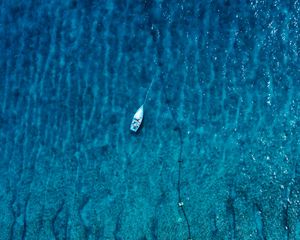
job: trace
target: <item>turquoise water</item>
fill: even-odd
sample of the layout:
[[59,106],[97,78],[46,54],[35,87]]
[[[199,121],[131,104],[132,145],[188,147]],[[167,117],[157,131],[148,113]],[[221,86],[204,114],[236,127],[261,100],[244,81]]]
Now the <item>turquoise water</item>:
[[[265,1],[261,0],[227,1],[83,1],[14,1],[2,0],[0,4],[0,95],[2,100],[0,106],[0,239],[40,239],[161,240],[206,239],[300,240],[300,167],[299,163],[300,113],[300,38],[299,31],[300,1]],[[137,134],[130,133],[129,128],[133,114],[143,102],[150,82],[154,81],[144,106],[145,110],[143,125]]]

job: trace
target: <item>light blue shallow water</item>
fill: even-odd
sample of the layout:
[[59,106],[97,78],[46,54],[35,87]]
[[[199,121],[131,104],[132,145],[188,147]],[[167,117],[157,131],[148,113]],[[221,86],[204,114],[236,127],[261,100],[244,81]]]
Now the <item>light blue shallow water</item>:
[[[218,239],[226,240],[241,239],[300,240],[300,202],[299,129],[300,75],[299,68],[300,38],[299,31],[300,1],[243,1],[130,1],[4,1],[0,2],[0,142],[0,239],[86,239],[147,240]],[[143,102],[152,79],[153,83],[147,98],[143,125],[137,134],[131,134],[129,127],[133,114]],[[182,201],[183,208],[177,206]]]

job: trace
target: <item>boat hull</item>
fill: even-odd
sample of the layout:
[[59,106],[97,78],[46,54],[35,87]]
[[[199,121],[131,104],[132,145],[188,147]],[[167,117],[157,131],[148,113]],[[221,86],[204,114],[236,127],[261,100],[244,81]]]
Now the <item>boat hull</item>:
[[143,118],[143,114],[144,110],[143,109],[143,104],[136,112],[133,117],[130,127],[130,130],[134,132],[137,132],[140,127],[142,123]]

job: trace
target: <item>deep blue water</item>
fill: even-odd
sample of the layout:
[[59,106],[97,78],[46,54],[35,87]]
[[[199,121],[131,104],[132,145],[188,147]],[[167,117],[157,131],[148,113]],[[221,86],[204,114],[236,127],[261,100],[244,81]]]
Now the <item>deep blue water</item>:
[[[230,0],[176,1],[151,0],[103,1],[16,1],[2,0],[0,4],[0,163],[0,239],[28,239],[173,240],[193,239],[252,240],[300,240],[300,104],[300,32],[300,1]],[[152,80],[152,85],[145,103],[145,114],[142,128],[134,135],[128,130],[133,115],[143,101]],[[177,205],[183,201],[183,208]]]

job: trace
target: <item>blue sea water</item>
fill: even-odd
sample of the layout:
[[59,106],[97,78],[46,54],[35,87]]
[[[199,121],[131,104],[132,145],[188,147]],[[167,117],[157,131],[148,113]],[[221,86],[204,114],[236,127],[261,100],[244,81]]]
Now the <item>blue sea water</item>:
[[[70,0],[62,1],[21,1],[1,0],[0,6],[0,239],[22,239],[179,240],[187,239],[258,240],[300,240],[300,104],[300,31],[300,1],[239,0],[169,1],[165,0],[87,1]],[[143,102],[148,88],[149,94],[145,103],[143,125],[136,135],[128,131],[132,116]]]

